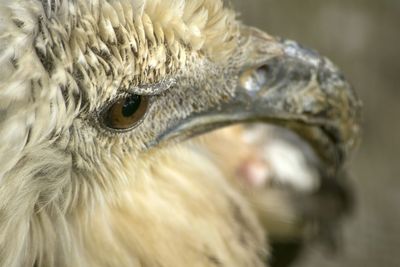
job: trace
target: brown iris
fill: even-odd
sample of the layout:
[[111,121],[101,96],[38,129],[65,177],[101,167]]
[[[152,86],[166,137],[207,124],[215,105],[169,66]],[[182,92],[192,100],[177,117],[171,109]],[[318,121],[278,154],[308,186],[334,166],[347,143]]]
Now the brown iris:
[[148,108],[149,101],[147,96],[135,95],[131,95],[129,96],[118,100],[107,109],[103,112],[103,116],[104,123],[107,127],[118,130],[126,130],[130,129],[138,124],[142,119],[145,115]]

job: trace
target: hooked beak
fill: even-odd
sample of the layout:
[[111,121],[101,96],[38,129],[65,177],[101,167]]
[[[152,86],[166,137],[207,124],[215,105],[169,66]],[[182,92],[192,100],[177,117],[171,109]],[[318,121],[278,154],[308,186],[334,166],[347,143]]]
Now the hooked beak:
[[236,78],[236,87],[231,97],[227,97],[224,102],[210,107],[204,111],[192,114],[159,136],[158,142],[166,140],[188,138],[234,123],[258,121],[285,127],[291,129],[311,145],[324,163],[325,167],[336,173],[346,160],[357,143],[360,129],[359,124],[360,102],[349,84],[344,78],[341,72],[331,62],[314,51],[303,47],[293,41],[276,39],[269,36],[264,33],[253,28],[246,28],[244,33],[248,35],[245,39],[252,47],[246,55],[247,59],[238,72]]

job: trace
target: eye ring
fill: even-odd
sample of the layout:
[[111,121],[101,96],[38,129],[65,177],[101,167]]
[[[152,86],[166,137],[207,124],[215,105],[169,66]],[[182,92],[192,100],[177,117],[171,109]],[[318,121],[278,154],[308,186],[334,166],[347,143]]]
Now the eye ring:
[[103,126],[110,130],[120,132],[126,132],[131,130],[136,127],[142,122],[146,115],[149,108],[150,100],[150,96],[133,94],[131,94],[124,97],[119,98],[110,104],[100,112],[100,121]]

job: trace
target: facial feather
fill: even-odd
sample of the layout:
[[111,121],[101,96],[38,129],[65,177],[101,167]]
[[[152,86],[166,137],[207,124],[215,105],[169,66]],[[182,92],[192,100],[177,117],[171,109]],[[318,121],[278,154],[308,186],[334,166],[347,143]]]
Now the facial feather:
[[[70,140],[76,138],[82,141],[80,133],[70,128],[73,123],[78,127],[83,125],[79,120],[89,112],[95,110],[114,97],[121,88],[128,88],[162,80],[183,70],[187,64],[195,63],[198,58],[205,57],[217,61],[225,58],[233,51],[237,27],[233,12],[223,8],[220,1],[201,0],[197,1],[138,1],[43,1],[43,3],[35,1],[3,1],[1,6],[2,18],[0,45],[2,47],[0,60],[4,75],[1,80],[1,126],[2,156],[13,150],[13,157],[2,158],[2,176],[14,166],[23,156],[25,150],[38,144],[57,143],[62,150],[71,144]],[[193,71],[194,67],[187,66],[187,71]]]
[[[221,1],[207,0],[185,1],[181,0],[61,1],[13,1],[1,0],[0,5],[0,65],[2,69],[0,76],[0,146],[0,265],[14,267],[25,266],[104,266],[124,264],[131,266],[150,266],[163,263],[167,266],[187,266],[176,258],[167,257],[169,252],[178,257],[189,241],[198,242],[193,254],[187,255],[187,262],[202,257],[203,266],[212,266],[223,260],[235,267],[234,259],[240,265],[260,266],[264,254],[261,230],[250,213],[236,221],[246,208],[240,196],[213,171],[205,180],[207,185],[216,187],[208,193],[221,194],[220,198],[229,197],[217,205],[216,210],[209,211],[208,198],[203,196],[205,169],[212,168],[212,164],[205,162],[189,172],[191,179],[184,181],[184,174],[176,173],[177,163],[185,159],[199,161],[200,157],[188,148],[155,151],[138,155],[146,138],[155,138],[151,129],[166,125],[160,118],[177,112],[178,102],[159,101],[151,117],[159,120],[147,123],[133,133],[122,136],[102,133],[93,114],[124,90],[161,81],[172,76],[199,77],[205,80],[204,72],[211,62],[216,63],[215,75],[222,84],[223,65],[236,49],[239,25],[232,11],[224,8]],[[186,210],[181,207],[175,210],[176,216],[181,222],[172,227],[174,231],[180,230],[189,240],[180,239],[177,248],[164,247],[153,261],[149,254],[161,248],[156,241],[140,237],[140,231],[147,231],[147,223],[153,223],[162,230],[163,224],[156,224],[163,219],[157,212],[160,200],[164,210],[177,208],[169,202],[172,196],[157,198],[157,190],[162,190],[167,182],[176,187],[177,197],[184,198],[190,196],[190,190],[197,188],[200,202],[188,197],[187,205],[199,206],[199,214],[190,213],[189,217],[210,216],[211,228],[204,224],[190,226],[190,219],[185,218]],[[136,193],[131,203],[137,210],[127,211],[127,218],[109,207],[131,208],[120,191],[124,187],[129,189],[123,194]],[[140,218],[130,238],[125,237],[119,226],[132,223],[132,217]],[[155,191],[148,195],[142,195],[134,185],[137,180]],[[175,116],[182,117],[201,106],[190,103]],[[223,234],[214,233],[210,238],[206,235],[199,236],[196,231],[208,232],[219,228]],[[219,211],[227,212],[225,220],[229,221],[229,228],[218,217]],[[155,208],[149,216],[141,218],[141,210]],[[96,259],[96,254],[111,254],[103,261]],[[195,83],[189,79],[182,84],[189,88]],[[235,237],[234,247],[223,242]],[[211,92],[207,92],[208,101],[216,101]],[[190,94],[179,88],[174,88],[181,95]],[[248,233],[242,233],[243,224],[250,229]],[[150,169],[158,165],[164,166],[155,172]],[[168,240],[177,238],[164,233]],[[95,242],[109,242],[109,247]],[[203,86],[209,89],[211,80]],[[243,234],[248,242],[243,245]],[[128,251],[133,246],[137,251]]]

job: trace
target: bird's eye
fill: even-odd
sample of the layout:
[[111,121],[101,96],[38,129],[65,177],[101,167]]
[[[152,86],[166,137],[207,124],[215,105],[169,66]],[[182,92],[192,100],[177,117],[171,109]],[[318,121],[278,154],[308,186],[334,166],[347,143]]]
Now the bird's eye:
[[120,130],[127,130],[131,129],[139,123],[143,119],[146,114],[148,108],[149,102],[148,96],[134,95],[129,96],[118,100],[102,112],[102,118],[104,125],[111,129]]

